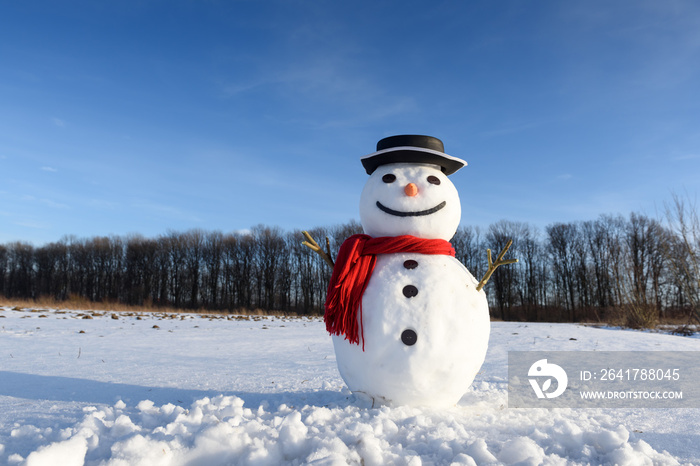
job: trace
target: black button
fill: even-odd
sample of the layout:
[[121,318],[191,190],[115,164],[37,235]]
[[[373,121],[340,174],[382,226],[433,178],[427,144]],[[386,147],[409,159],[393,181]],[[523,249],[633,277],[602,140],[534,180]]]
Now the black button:
[[403,264],[403,266],[407,269],[414,269],[418,266],[418,262],[414,260],[406,260]]
[[417,341],[417,335],[415,331],[410,329],[407,329],[402,332],[401,336],[401,340],[405,345],[410,346],[414,345]]
[[415,297],[418,293],[418,289],[414,286],[412,285],[408,285],[403,288],[403,293],[405,297],[410,298]]

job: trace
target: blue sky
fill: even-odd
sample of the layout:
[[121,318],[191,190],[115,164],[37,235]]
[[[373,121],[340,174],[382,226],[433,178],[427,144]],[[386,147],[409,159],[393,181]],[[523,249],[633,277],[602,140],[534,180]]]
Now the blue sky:
[[673,192],[697,194],[700,186],[700,4],[694,1],[274,1],[29,1],[0,3],[0,242],[23,241],[41,244],[69,235],[84,237],[137,233],[147,236],[191,229],[239,231],[261,223],[287,230],[334,225],[358,218],[358,201],[366,176],[358,158],[374,151],[377,140],[393,134],[429,134],[443,139],[448,154],[466,159],[469,165],[451,177],[462,198],[462,224],[484,227],[503,218],[542,227],[555,222],[595,219],[601,214],[642,212],[654,217]]

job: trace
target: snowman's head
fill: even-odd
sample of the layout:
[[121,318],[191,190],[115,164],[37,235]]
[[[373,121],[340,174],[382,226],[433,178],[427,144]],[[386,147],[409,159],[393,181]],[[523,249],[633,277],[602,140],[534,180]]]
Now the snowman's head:
[[396,163],[379,166],[372,174],[363,189],[360,199],[360,218],[364,231],[372,237],[408,235],[429,239],[443,239],[449,241],[455,233],[460,221],[461,209],[459,197],[455,186],[441,170],[439,166],[427,164]]
[[457,190],[447,176],[467,164],[462,160],[445,154],[443,144],[439,139],[428,136],[402,135],[382,139],[377,145],[377,151],[361,159],[370,177],[363,190],[360,200],[360,218],[364,231],[372,237],[410,235],[427,239],[439,239],[450,240],[458,227],[461,215],[461,208]]

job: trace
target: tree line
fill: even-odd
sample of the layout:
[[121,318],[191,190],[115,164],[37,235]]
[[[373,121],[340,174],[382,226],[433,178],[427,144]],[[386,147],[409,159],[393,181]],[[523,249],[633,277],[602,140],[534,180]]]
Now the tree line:
[[[76,296],[91,301],[146,306],[164,306],[193,310],[201,309],[232,312],[258,309],[304,315],[321,315],[331,271],[318,255],[303,246],[301,230],[286,232],[279,228],[259,225],[244,233],[227,233],[202,231],[170,232],[153,239],[137,235],[84,238],[69,237],[38,247],[22,241],[0,245],[0,291],[7,298],[32,299],[47,297],[62,301]],[[506,320],[549,321],[608,321],[619,317],[629,326],[650,326],[662,315],[697,313],[700,242],[679,226],[686,218],[675,216],[677,223],[665,223],[634,212],[628,216],[601,215],[597,220],[549,224],[543,231],[524,222],[499,221],[484,229],[461,225],[452,241],[459,259],[479,281],[487,269],[486,248],[499,252],[511,238],[514,242],[507,256],[520,259],[518,263],[499,268],[485,287],[493,316]],[[357,221],[308,231],[321,243],[327,236],[334,256],[345,237],[363,232]]]

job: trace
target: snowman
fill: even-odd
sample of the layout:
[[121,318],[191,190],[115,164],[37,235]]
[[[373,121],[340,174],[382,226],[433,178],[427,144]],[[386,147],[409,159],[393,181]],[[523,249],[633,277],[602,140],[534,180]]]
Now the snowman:
[[[365,235],[353,235],[343,243],[335,261],[327,298],[324,319],[332,336],[339,372],[353,394],[372,405],[446,407],[455,405],[466,392],[484,361],[490,333],[489,311],[486,296],[480,284],[454,256],[455,252],[449,241],[458,229],[461,213],[458,191],[447,177],[466,165],[465,161],[444,153],[443,143],[437,137],[402,135],[380,139],[375,152],[360,159],[369,176],[360,198],[360,218]],[[324,256],[318,245],[306,244]],[[489,250],[489,272],[492,267]]]

